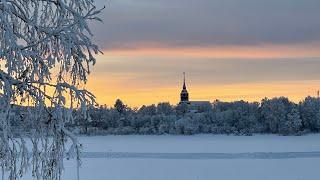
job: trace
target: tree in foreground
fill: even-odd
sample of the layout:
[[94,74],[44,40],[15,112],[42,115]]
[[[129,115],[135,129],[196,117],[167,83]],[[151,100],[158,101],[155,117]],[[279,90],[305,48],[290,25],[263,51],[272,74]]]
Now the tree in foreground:
[[[0,165],[2,169],[2,176],[5,172],[10,180],[18,179],[24,175],[28,168],[32,170],[32,174],[35,179],[60,179],[63,168],[63,159],[65,154],[79,158],[79,148],[77,140],[64,124],[72,121],[72,110],[81,109],[86,116],[86,107],[95,103],[95,97],[88,91],[81,89],[82,85],[86,83],[90,65],[95,63],[94,55],[100,52],[97,46],[91,40],[92,35],[87,23],[92,20],[100,20],[97,16],[101,10],[95,8],[92,0],[1,0],[0,5]],[[15,115],[15,105],[25,105],[30,106],[23,117],[23,121],[33,121],[33,127],[27,138],[20,132],[16,132],[12,127],[12,120]],[[67,145],[66,141],[70,139],[72,143]]]

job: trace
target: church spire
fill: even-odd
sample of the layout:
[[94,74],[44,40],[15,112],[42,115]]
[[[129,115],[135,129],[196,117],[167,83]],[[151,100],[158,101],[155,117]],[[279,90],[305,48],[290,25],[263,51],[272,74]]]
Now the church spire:
[[184,81],[183,82],[183,89],[186,89],[185,76],[185,72],[183,72]]
[[186,86],[185,76],[185,72],[183,72],[184,79],[183,80],[183,88],[180,94],[180,103],[185,102],[189,102],[189,96]]

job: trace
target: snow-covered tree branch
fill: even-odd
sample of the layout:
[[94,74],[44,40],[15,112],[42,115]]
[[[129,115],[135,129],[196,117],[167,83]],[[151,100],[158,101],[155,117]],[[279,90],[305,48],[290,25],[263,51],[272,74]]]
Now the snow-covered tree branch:
[[[12,180],[18,179],[23,176],[31,163],[32,175],[37,179],[59,179],[63,168],[63,158],[65,154],[71,155],[78,151],[77,139],[65,128],[65,123],[72,121],[72,110],[77,108],[83,110],[85,116],[86,107],[95,104],[95,96],[88,91],[80,89],[81,85],[86,83],[91,64],[95,64],[94,54],[99,53],[99,49],[91,40],[92,34],[87,22],[92,20],[101,21],[98,16],[102,9],[96,9],[93,0],[0,0],[0,7],[0,136],[0,165]],[[26,146],[28,138],[20,133],[15,133],[12,127],[12,118],[16,115],[14,111],[15,105],[26,105],[32,107],[24,117],[24,121],[33,120],[34,124],[32,134],[27,134],[33,146]],[[68,139],[73,142],[69,148],[66,143]]]

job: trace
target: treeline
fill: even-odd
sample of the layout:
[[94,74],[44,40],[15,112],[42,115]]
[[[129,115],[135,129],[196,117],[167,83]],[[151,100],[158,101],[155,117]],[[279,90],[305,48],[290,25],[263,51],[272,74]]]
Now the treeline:
[[185,104],[173,106],[168,103],[160,103],[157,105],[143,106],[138,109],[133,109],[125,105],[121,100],[117,100],[114,107],[109,107],[91,108],[89,111],[90,117],[90,121],[79,118],[69,125],[74,129],[78,129],[81,134],[150,134],[154,135],[163,134],[178,134],[187,135],[203,133],[218,134],[226,134],[249,135],[256,133],[268,133],[286,135],[299,135],[311,132],[319,132],[320,128],[320,98],[306,97],[304,100],[297,104],[284,97],[270,99],[264,98],[260,103],[256,102],[247,102],[243,101],[227,102],[216,101],[211,104],[204,104],[197,107],[196,111],[191,111],[189,106]]

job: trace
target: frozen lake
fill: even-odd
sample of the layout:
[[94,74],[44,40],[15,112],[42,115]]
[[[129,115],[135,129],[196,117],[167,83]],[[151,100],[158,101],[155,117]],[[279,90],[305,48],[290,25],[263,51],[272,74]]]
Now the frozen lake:
[[[83,153],[82,164],[80,171],[81,179],[104,180],[108,179],[117,180],[209,180],[216,179],[227,180],[319,180],[318,170],[320,166],[320,135],[292,136],[259,135],[247,137],[243,136],[232,136],[196,135],[194,136],[106,136],[80,137],[80,140],[84,147]],[[64,179],[76,179],[76,166],[73,160],[66,161]],[[23,178],[28,180],[31,178]]]

